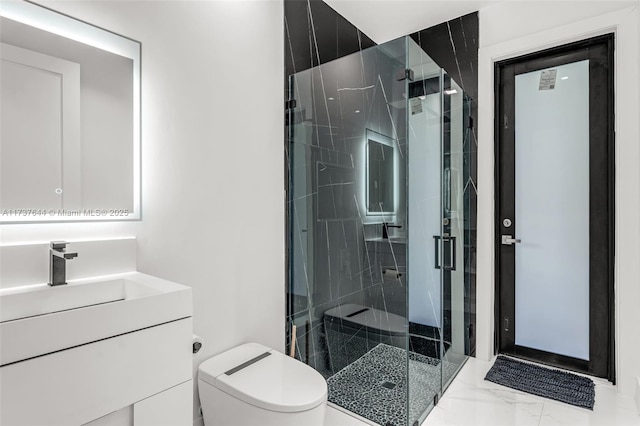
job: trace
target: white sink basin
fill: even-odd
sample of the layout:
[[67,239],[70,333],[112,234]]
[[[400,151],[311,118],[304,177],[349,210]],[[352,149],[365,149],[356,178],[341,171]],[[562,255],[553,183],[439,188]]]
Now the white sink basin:
[[45,284],[34,286],[18,291],[10,289],[0,293],[0,322],[8,321],[53,313],[73,309],[128,299],[136,297],[147,296],[159,293],[156,289],[123,279],[116,279],[92,283],[72,284],[51,287]]
[[66,285],[51,287],[45,284],[0,291],[0,366],[153,326],[192,316],[191,288],[137,272],[133,272],[94,279],[73,280]]

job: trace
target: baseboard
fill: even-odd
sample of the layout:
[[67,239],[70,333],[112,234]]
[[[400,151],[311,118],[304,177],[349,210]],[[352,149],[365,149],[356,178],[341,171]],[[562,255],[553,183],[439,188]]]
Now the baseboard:
[[636,405],[638,412],[639,416],[640,414],[640,377],[637,377],[636,379],[635,398]]

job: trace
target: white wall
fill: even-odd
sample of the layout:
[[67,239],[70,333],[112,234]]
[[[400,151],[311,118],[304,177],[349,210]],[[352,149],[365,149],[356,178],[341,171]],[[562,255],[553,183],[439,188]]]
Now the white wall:
[[488,360],[493,354],[494,259],[493,224],[494,189],[493,170],[493,126],[494,62],[523,54],[614,31],[616,35],[615,79],[616,83],[616,279],[616,364],[619,389],[625,395],[633,395],[635,377],[640,375],[640,336],[637,332],[637,325],[640,321],[640,290],[639,286],[640,230],[638,219],[640,215],[640,151],[637,143],[640,138],[639,48],[640,44],[639,33],[638,2],[624,5],[606,2],[581,2],[578,8],[575,2],[555,2],[550,12],[550,3],[519,3],[507,3],[480,9],[480,40],[479,63],[478,185],[477,330],[477,357]]
[[283,351],[285,318],[283,123],[283,8],[281,0],[223,2],[217,1],[41,1],[46,6],[142,42],[142,221],[129,223],[3,225],[0,229],[2,244],[26,241],[132,236],[138,237],[138,270],[194,287],[194,332],[206,340],[204,352],[195,362],[246,341],[256,341]]
[[617,1],[613,0],[524,0],[506,1],[497,5],[481,8],[480,17],[480,33],[479,48],[490,46],[504,42],[508,40],[549,30],[594,17],[600,16],[610,12],[638,5],[638,0]]

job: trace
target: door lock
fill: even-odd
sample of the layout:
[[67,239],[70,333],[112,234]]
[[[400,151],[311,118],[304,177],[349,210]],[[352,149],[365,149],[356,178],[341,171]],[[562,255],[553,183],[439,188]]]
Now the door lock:
[[521,243],[521,239],[518,239],[514,238],[510,235],[502,235],[501,238],[502,236],[501,240],[503,245],[512,245],[515,243]]

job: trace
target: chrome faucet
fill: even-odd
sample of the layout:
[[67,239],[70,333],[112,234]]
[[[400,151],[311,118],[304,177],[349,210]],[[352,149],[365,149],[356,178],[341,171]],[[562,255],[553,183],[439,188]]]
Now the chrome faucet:
[[67,252],[66,249],[67,241],[52,241],[50,244],[50,263],[49,286],[66,285],[66,260],[74,259],[78,256],[78,252]]

